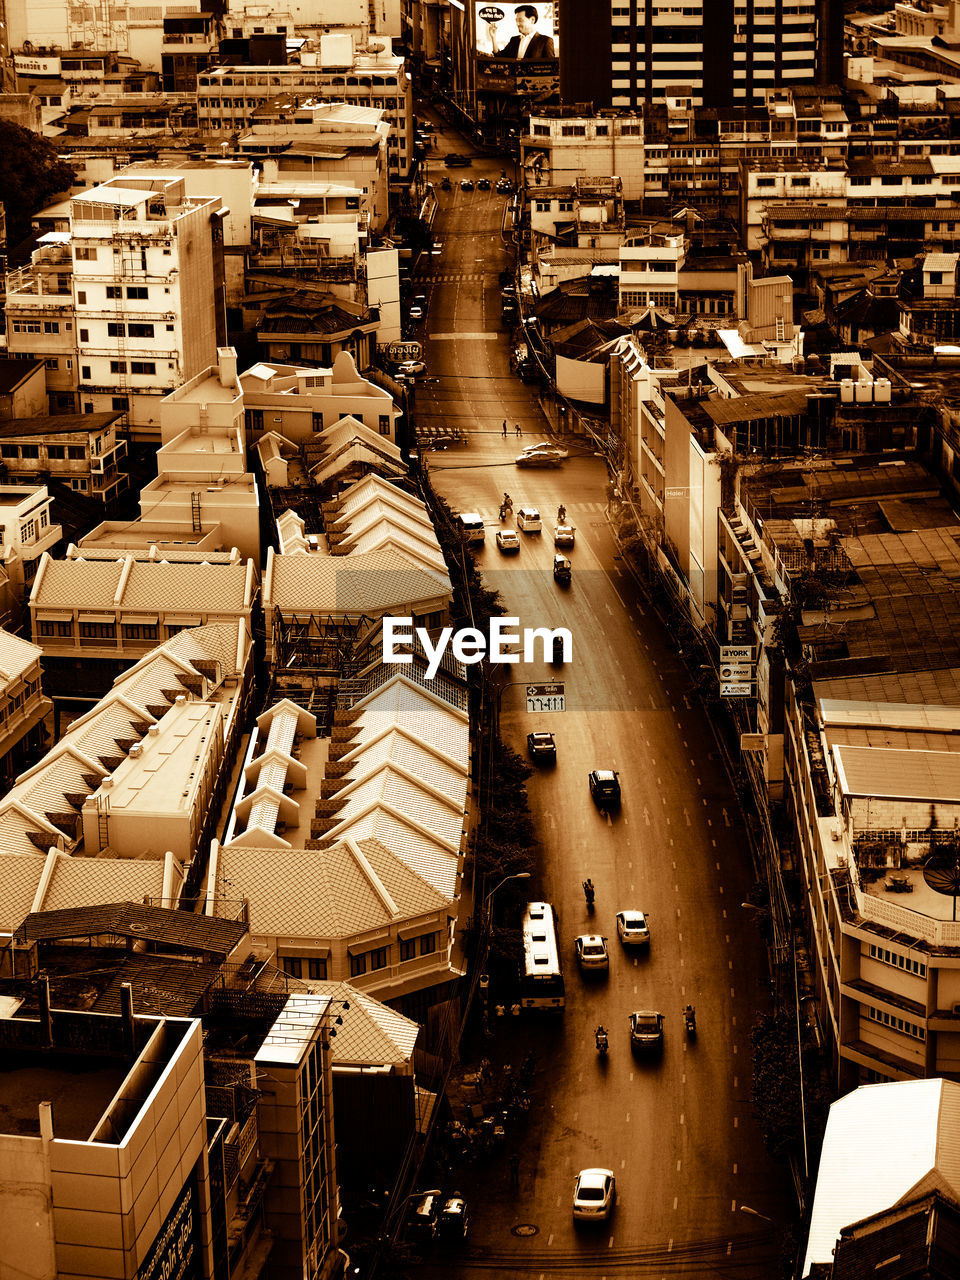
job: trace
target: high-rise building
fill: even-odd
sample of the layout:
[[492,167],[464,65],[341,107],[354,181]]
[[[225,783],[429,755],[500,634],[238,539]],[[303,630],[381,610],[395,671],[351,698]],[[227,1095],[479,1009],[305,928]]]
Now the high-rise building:
[[713,106],[746,105],[763,100],[766,90],[840,78],[842,66],[842,7],[838,0],[608,0],[560,0],[560,87],[562,100],[612,107],[635,108],[650,100],[662,100],[669,86],[683,86],[691,91],[692,104]]

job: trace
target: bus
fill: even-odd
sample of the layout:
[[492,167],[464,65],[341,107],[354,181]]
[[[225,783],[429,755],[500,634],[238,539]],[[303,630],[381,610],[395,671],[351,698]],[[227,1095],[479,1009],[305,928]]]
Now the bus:
[[523,954],[520,975],[520,1003],[522,1008],[561,1009],[565,1007],[565,991],[560,956],[556,915],[551,905],[543,902],[527,903],[522,922]]

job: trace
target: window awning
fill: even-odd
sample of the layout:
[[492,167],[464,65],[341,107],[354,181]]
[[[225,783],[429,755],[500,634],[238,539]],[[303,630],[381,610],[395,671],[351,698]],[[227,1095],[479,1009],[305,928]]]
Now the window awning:
[[78,620],[82,623],[108,623],[112,624],[117,622],[116,614],[111,613],[81,613]]
[[157,614],[121,614],[121,622],[125,625],[158,625],[159,618]]
[[38,611],[36,616],[38,622],[71,622],[73,619],[73,612],[55,611],[44,610],[46,611]]
[[198,626],[203,624],[201,615],[189,615],[175,616],[165,615],[165,622],[169,625],[176,625],[184,627]]
[[401,941],[404,941],[438,932],[439,928],[439,924],[435,922],[431,924],[424,923],[402,927],[398,931],[398,936]]

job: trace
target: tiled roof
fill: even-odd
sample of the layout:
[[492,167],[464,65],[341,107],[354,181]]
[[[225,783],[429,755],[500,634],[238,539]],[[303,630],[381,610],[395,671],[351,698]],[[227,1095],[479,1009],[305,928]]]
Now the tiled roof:
[[[329,939],[348,938],[386,925],[439,910],[451,901],[386,847],[373,840],[361,840],[355,848],[343,840],[321,850],[284,850],[235,847],[220,849],[218,864],[220,880],[230,885],[222,890],[232,898],[242,895],[249,903],[251,934],[258,935]],[[391,911],[370,876],[367,865],[395,905],[396,912]]]
[[410,1063],[421,1025],[345,982],[309,981],[310,991],[330,999],[343,1023],[335,1025],[336,1035],[331,1041],[331,1056],[333,1065],[383,1065],[404,1066]]
[[448,902],[456,901],[458,893],[458,861],[449,844],[422,827],[414,825],[402,812],[389,809],[380,804],[374,804],[351,820],[338,823],[326,837],[331,844],[348,838],[362,844],[369,840],[377,841],[387,848],[413,872],[432,887]]
[[142,859],[111,859],[74,857],[64,854],[57,857],[54,871],[43,898],[44,911],[38,915],[58,914],[70,909],[97,907],[101,904],[115,902],[118,896],[162,898],[164,885],[164,861]]
[[381,452],[393,461],[402,462],[401,450],[393,443],[354,418],[346,417],[328,428],[321,434],[320,441],[325,451],[324,456],[325,460],[338,452],[347,442],[355,439],[366,443],[377,452]]
[[120,599],[116,600],[122,577],[131,558],[102,560],[95,558],[55,560],[46,556],[31,597],[31,604],[40,609],[71,608],[112,612],[116,609],[212,613],[239,613],[249,606],[245,593],[247,565],[241,561],[212,564],[204,563],[177,563],[132,559]]
[[[108,934],[120,937],[145,939],[155,944],[193,953],[206,952],[226,958],[247,933],[247,926],[243,922],[121,900],[115,896],[96,905],[87,904],[69,910],[66,904],[49,904],[49,908],[28,916],[16,933],[21,940],[85,938]],[[62,865],[80,866],[91,863],[111,863],[114,867],[141,868],[162,867],[162,863],[149,863],[136,860],[71,859],[58,858],[58,874]],[[130,875],[132,884],[137,877]]]
[[345,613],[375,616],[422,601],[450,597],[451,587],[447,573],[425,569],[408,556],[380,550],[346,556],[332,556],[319,554],[272,557],[272,579],[269,599],[265,595],[264,604],[288,613]]
[[42,657],[42,649],[28,641],[3,629],[0,629],[0,681],[8,681],[20,676]]
[[13,932],[30,912],[47,858],[34,847],[31,852],[0,852],[0,931]]

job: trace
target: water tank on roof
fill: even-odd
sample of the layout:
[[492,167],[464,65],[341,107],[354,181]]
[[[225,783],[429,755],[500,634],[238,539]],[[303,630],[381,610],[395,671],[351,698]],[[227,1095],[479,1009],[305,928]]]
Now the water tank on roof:
[[858,381],[855,385],[856,399],[857,403],[872,403],[873,399],[873,382],[868,382]]
[[874,399],[875,403],[890,403],[892,396],[892,389],[891,380],[884,378],[874,381]]
[[841,403],[846,404],[850,404],[854,402],[855,397],[854,384],[852,379],[843,379],[840,384],[841,392]]

